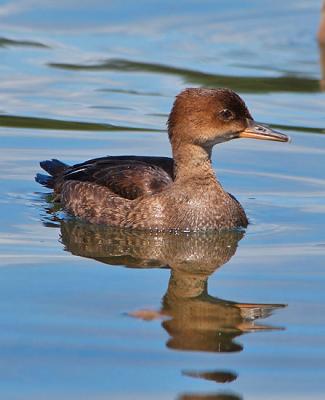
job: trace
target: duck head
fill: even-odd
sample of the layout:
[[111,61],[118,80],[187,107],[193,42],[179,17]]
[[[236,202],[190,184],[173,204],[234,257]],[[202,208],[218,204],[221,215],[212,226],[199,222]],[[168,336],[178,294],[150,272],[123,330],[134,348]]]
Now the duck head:
[[268,127],[255,122],[244,102],[236,93],[229,89],[222,88],[218,89],[187,88],[177,96],[168,120],[168,127],[169,137],[173,146],[179,143],[191,143],[206,148],[211,149],[213,145],[238,138],[249,138],[287,142],[289,137],[281,133],[275,131]]

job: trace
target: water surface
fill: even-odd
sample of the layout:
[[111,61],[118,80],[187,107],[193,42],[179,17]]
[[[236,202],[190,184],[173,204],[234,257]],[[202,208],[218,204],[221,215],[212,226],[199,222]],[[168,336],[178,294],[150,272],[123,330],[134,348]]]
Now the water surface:
[[[220,399],[323,399],[325,390],[325,275],[324,271],[325,241],[325,134],[324,119],[325,99],[319,48],[315,40],[320,4],[319,0],[259,1],[144,1],[136,2],[73,1],[14,1],[0,4],[0,75],[0,205],[0,273],[0,394],[7,399]],[[55,157],[71,163],[107,154],[140,154],[171,155],[164,125],[174,97],[182,89],[189,86],[230,87],[242,95],[256,120],[266,123],[292,136],[291,145],[248,140],[234,141],[218,146],[213,153],[213,164],[223,185],[243,203],[251,223],[245,232],[199,236],[143,235],[96,227],[68,220],[48,203],[47,191],[33,181],[40,160]]]

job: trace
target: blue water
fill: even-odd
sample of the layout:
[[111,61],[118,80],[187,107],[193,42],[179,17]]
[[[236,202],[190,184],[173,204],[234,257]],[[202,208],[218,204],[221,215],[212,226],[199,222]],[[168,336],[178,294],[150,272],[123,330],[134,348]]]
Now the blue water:
[[[89,1],[0,1],[0,267],[0,395],[6,399],[224,399],[323,399],[325,366],[325,233],[325,129],[324,125],[325,95],[322,91],[321,54],[315,39],[319,20],[320,0],[257,1],[159,1],[121,2]],[[207,238],[204,245],[185,239],[126,237],[117,232],[99,230],[71,221],[65,223],[60,212],[51,213],[45,194],[49,192],[33,181],[40,160],[53,157],[72,163],[103,155],[134,154],[171,155],[164,124],[175,95],[182,89],[189,86],[230,87],[243,97],[256,120],[267,123],[291,136],[292,143],[286,144],[247,140],[231,141],[214,149],[213,163],[222,184],[242,202],[251,222],[243,237],[214,242]],[[184,243],[177,250],[172,243]],[[225,375],[231,382],[221,383]]]

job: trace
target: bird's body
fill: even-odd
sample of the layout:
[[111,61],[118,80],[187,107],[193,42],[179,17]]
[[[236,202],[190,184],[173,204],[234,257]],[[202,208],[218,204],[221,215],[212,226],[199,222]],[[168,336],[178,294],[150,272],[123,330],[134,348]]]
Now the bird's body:
[[239,202],[231,195],[225,192],[215,176],[211,163],[211,150],[214,145],[237,137],[253,137],[271,140],[287,141],[287,137],[255,123],[245,105],[238,95],[227,89],[186,89],[177,97],[168,121],[168,131],[173,151],[173,158],[136,156],[104,157],[87,161],[70,167],[57,160],[45,161],[40,164],[51,176],[37,175],[36,180],[45,186],[53,188],[57,198],[65,209],[73,215],[93,223],[129,228],[165,231],[174,230],[188,231],[228,229],[247,226],[248,221],[244,211]]

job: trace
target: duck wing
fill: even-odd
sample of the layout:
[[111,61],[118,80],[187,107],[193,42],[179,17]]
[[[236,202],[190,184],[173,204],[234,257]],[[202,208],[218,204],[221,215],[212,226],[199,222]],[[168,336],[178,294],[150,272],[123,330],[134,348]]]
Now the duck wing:
[[126,155],[124,156],[108,156],[97,158],[91,159],[87,161],[71,166],[65,169],[65,174],[69,174],[71,172],[76,172],[89,167],[98,169],[102,168],[106,166],[117,166],[126,164],[130,163],[134,165],[137,163],[143,163],[154,166],[162,168],[167,174],[173,177],[174,171],[174,163],[173,159],[168,157],[148,156],[138,156]]
[[[36,180],[48,187],[54,187],[57,194],[60,194],[63,183],[70,180],[93,183],[108,188],[114,193],[120,196],[131,200],[144,195],[149,195],[160,192],[169,186],[173,181],[173,159],[164,157],[127,156],[108,156],[89,160],[85,162],[71,166],[68,166],[56,160],[46,161],[41,163],[42,168],[49,172],[52,176],[45,179],[44,175],[37,175]],[[60,164],[61,168],[56,167]]]

